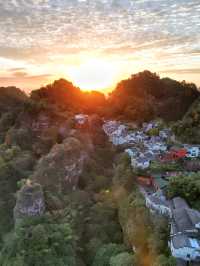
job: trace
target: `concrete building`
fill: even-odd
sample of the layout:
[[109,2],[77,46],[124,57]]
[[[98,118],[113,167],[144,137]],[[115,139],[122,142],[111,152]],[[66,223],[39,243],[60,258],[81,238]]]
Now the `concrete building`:
[[171,217],[171,210],[169,202],[167,200],[163,199],[160,197],[152,195],[145,197],[146,205],[151,211],[161,215],[163,215],[167,217]]
[[150,161],[148,159],[144,158],[140,158],[134,159],[136,158],[131,158],[131,164],[133,168],[144,169],[145,169],[149,168],[150,164]]
[[198,146],[194,146],[190,147],[187,147],[187,155],[185,155],[189,158],[195,158],[199,157],[200,153],[200,150]]
[[186,261],[200,261],[200,213],[196,210],[190,208],[183,198],[174,198],[171,202],[171,208],[172,214],[171,227],[170,246],[171,252],[174,257],[179,258]]

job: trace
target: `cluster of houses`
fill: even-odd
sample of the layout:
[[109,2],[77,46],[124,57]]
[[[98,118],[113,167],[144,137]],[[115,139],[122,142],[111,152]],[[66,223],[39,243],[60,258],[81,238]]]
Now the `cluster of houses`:
[[[168,218],[171,228],[169,245],[172,255],[178,259],[181,259],[185,261],[200,261],[200,212],[189,207],[185,200],[179,197],[174,198],[171,200],[167,200],[165,196],[165,189],[171,176],[180,176],[184,172],[177,171],[175,172],[166,172],[158,175],[138,176],[137,179],[139,187],[144,196],[146,204],[150,211],[164,216]],[[158,128],[157,122],[145,123],[141,129],[130,130],[128,126],[122,124],[116,121],[107,121],[102,127],[112,143],[117,146],[122,146],[131,159],[131,164],[134,169],[148,169],[152,161],[159,160],[161,163],[175,161],[179,159],[194,158],[200,157],[200,146],[184,145],[180,145],[178,147],[168,145],[175,142],[175,138],[169,129],[162,129],[158,131],[158,135],[154,136],[149,135],[148,132],[154,128]]]
[[191,261],[200,262],[200,212],[196,210],[190,208],[184,199],[179,197],[174,198],[171,200],[166,200],[165,196],[162,193],[160,194],[157,192],[153,194],[149,194],[142,186],[140,189],[143,194],[145,199],[146,205],[151,211],[151,212],[166,216],[168,218],[170,225],[170,235],[169,246],[172,254],[175,258],[184,260],[185,261]]
[[[161,173],[147,176],[137,176],[137,182],[142,194],[144,195],[146,205],[152,213],[155,213],[167,217],[171,228],[169,245],[172,255],[178,259],[181,259],[185,261],[200,261],[200,212],[189,207],[185,200],[179,197],[174,198],[171,200],[166,199],[165,194],[165,189],[171,176],[180,176],[183,172],[178,171]],[[175,161],[179,159],[194,158],[200,157],[200,146],[184,145],[178,145],[178,147],[171,144],[175,143],[175,138],[170,129],[166,128],[160,128],[157,122],[144,123],[140,129],[134,125],[126,125],[116,121],[105,121],[103,125],[103,129],[111,142],[116,146],[120,146],[129,156],[131,160],[131,164],[134,169],[148,169],[152,161],[159,161],[162,163]],[[82,128],[87,122],[89,117],[87,115],[79,114],[75,116],[75,120],[79,128]],[[153,129],[156,129],[156,134],[149,134]],[[189,163],[197,162],[199,160],[187,161]]]
[[[155,122],[144,123],[142,128],[138,129],[130,130],[129,127],[117,121],[108,121],[102,126],[105,132],[108,136],[110,140],[114,145],[119,146],[119,145],[125,147],[125,152],[130,156],[131,160],[131,164],[133,168],[140,169],[148,169],[152,161],[158,160],[162,162],[168,162],[183,158],[196,158],[200,156],[200,146],[183,145],[179,147],[172,146],[175,140],[174,136],[170,129],[166,128],[159,129],[159,124]],[[158,135],[154,136],[149,135],[149,132],[153,129],[158,129]]]

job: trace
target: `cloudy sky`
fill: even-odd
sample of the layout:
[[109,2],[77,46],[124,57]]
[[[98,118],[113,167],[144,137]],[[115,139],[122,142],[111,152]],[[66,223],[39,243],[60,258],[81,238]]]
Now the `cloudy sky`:
[[200,87],[200,0],[194,0],[62,0],[0,0],[0,86],[15,85],[27,90],[39,87],[58,78],[63,77],[72,81],[83,89],[101,89],[112,88],[120,80],[127,77],[131,74],[146,69],[157,72],[162,76],[168,76],[181,80],[193,81]]

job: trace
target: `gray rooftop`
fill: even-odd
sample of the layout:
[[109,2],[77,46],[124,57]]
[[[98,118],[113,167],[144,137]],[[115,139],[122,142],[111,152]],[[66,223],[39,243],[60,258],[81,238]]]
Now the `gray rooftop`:
[[141,157],[139,158],[138,158],[137,162],[140,163],[145,163],[150,161],[146,158]]
[[197,248],[197,249],[200,248],[200,241],[196,239],[192,238],[188,238],[187,236],[183,234],[178,234],[180,235],[176,235],[172,237],[172,241],[175,248],[182,248],[184,247]]
[[189,208],[188,204],[184,201],[184,199],[178,197],[173,199],[171,205],[172,205],[171,208],[173,215],[172,225],[173,233],[175,234],[179,232],[195,231],[196,230],[195,225],[199,223],[200,223],[200,212],[196,210]]
[[155,158],[155,155],[150,152],[145,152],[144,155],[144,157],[150,160],[151,160]]
[[172,209],[187,208],[189,207],[187,203],[183,198],[179,197],[176,197],[171,200],[172,208]]
[[151,201],[152,202],[157,205],[161,205],[167,207],[169,207],[169,204],[166,200],[162,200],[162,199],[156,196],[152,195],[150,195],[149,198]]

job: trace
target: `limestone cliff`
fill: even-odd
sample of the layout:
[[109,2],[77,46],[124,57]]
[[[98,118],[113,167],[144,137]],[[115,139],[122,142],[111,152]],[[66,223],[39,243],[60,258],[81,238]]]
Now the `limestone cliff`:
[[45,210],[45,203],[43,191],[41,185],[40,185],[36,183],[28,183],[25,185],[18,191],[16,205],[14,209],[14,217],[15,221],[27,217],[40,216],[44,214]]
[[41,184],[47,190],[59,192],[64,191],[71,190],[75,189],[78,183],[81,174],[83,170],[84,164],[88,157],[88,155],[84,148],[82,143],[77,139],[73,137],[68,137],[62,144],[58,144],[54,145],[50,152],[45,156],[40,159],[37,165],[33,176],[33,180]]

